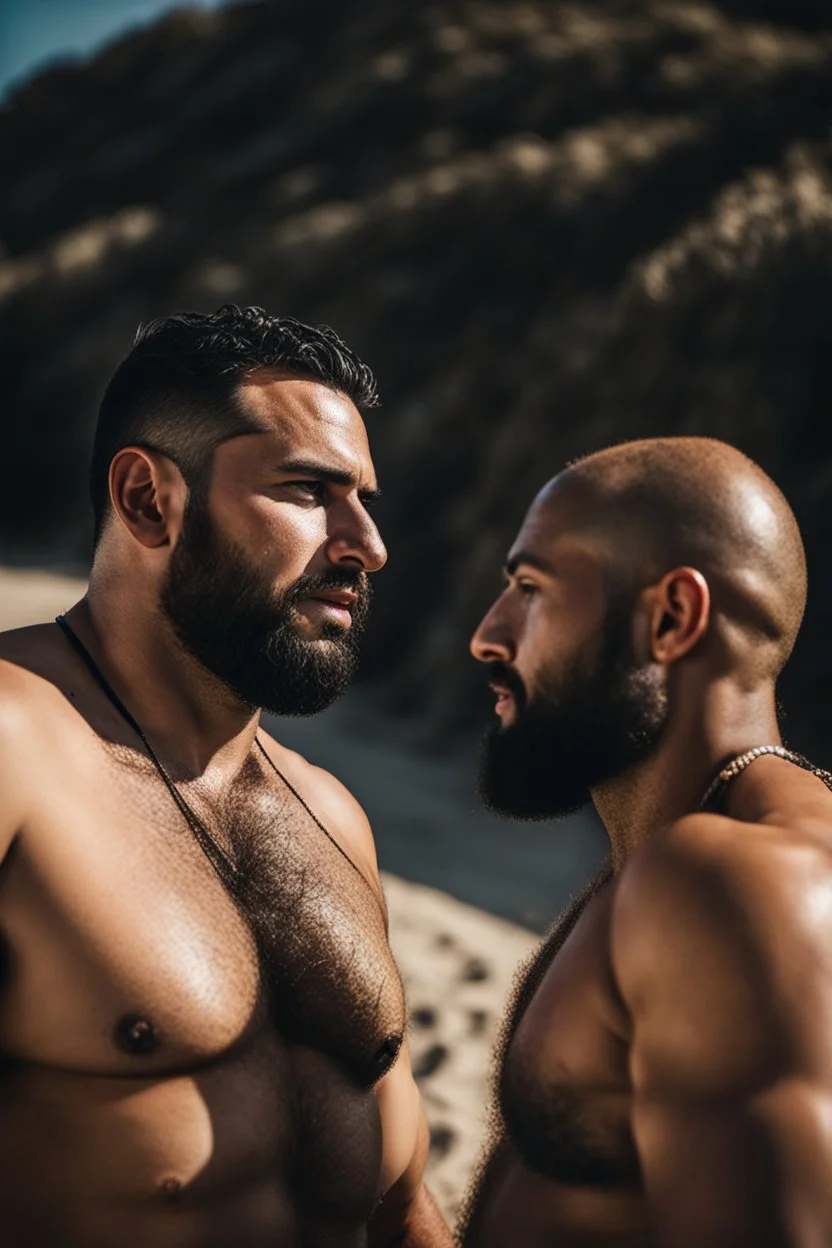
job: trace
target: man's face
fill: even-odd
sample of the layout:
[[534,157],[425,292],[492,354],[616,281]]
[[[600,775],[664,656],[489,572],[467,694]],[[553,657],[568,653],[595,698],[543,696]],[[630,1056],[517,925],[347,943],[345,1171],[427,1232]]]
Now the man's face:
[[344,690],[356,667],[358,639],[366,617],[370,591],[367,575],[384,565],[387,553],[367,509],[377,491],[364,425],[351,400],[318,383],[263,370],[238,388],[238,400],[264,431],[237,437],[215,449],[208,489],[191,494],[162,588],[161,606],[182,646],[227,685],[243,703],[287,715],[309,715],[324,709]]
[[499,722],[489,730],[485,743],[480,781],[482,799],[497,813],[527,819],[548,818],[573,811],[589,800],[591,789],[631,767],[655,749],[667,719],[667,700],[660,668],[636,657],[632,633],[632,601],[609,600],[599,550],[581,531],[575,501],[556,489],[546,491],[534,502],[506,564],[506,587],[480,625],[471,643],[474,656],[488,666]]

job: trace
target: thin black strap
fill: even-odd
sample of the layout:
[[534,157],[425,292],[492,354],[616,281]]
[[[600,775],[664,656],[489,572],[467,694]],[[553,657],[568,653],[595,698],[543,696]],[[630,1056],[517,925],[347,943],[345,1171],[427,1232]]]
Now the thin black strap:
[[56,622],[110,702],[138,737],[203,851],[224,883],[228,884],[235,877],[236,869],[233,862],[223,848],[215,839],[180,793],[166,769],[159,759],[143,730],[105,676],[87,648],[71,627],[64,615],[58,615]]
[[254,738],[261,753],[273,770],[322,832],[349,863],[362,879],[367,883],[367,878],[311,808],[302,796],[276,765],[258,737]]
[[152,754],[151,748],[140,726],[107,679],[87,648],[71,627],[64,614],[60,614],[54,619],[111,703],[137,735],[148,750]]
[[[139,738],[203,850],[222,879],[227,883],[237,873],[234,864],[220,844],[215,839],[184,798],[156,754],[144,731],[105,676],[87,648],[71,627],[64,615],[58,615],[56,622],[111,703]],[[276,765],[258,737],[255,738],[258,748],[273,770],[320,830],[367,884],[367,878],[310,807],[303,797]]]

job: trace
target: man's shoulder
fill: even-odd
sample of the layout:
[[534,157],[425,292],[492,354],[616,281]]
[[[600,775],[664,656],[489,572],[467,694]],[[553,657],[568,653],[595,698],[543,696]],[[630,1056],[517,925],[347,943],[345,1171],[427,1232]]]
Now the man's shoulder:
[[680,905],[684,915],[686,906],[713,908],[741,906],[752,910],[762,905],[770,914],[804,904],[807,889],[813,885],[832,888],[832,811],[828,825],[795,822],[747,823],[725,816],[703,813],[685,816],[637,851],[621,872],[617,893],[617,908],[633,915],[661,910],[667,917]]
[[360,803],[343,783],[328,771],[314,764],[261,729],[258,735],[272,760],[286,779],[296,790],[321,822],[364,871],[377,879],[378,869],[374,840],[370,823]]
[[60,633],[54,623],[40,623],[0,631],[0,659],[26,664],[27,660],[37,661],[38,656],[46,649],[52,649]]
[[613,966],[624,997],[633,1010],[648,1000],[663,1000],[675,1010],[681,997],[697,1000],[698,1017],[710,1012],[721,1017],[729,1032],[741,1002],[743,1018],[768,1036],[779,1034],[786,1021],[802,1029],[804,1010],[832,1007],[832,983],[828,970],[828,951],[832,944],[832,853],[823,839],[784,827],[745,823],[712,814],[696,814],[681,820],[634,855],[620,875],[616,890],[611,937]]
[[61,695],[56,685],[60,657],[56,651],[57,630],[54,625],[43,624],[0,632],[0,720],[17,712],[26,712],[28,716],[44,703],[54,703]]
[[[31,777],[33,761],[37,758],[44,741],[44,727],[49,717],[48,709],[53,699],[60,696],[50,683],[23,663],[10,657],[18,645],[3,652],[2,645],[4,635],[0,634],[0,861],[4,858],[13,838],[17,835],[27,815],[31,793]],[[23,656],[16,654],[18,660]]]

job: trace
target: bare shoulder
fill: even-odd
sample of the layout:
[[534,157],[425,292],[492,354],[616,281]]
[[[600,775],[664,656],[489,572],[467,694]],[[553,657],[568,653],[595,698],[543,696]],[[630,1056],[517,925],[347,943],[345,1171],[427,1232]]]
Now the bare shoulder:
[[818,891],[832,888],[832,819],[827,837],[812,835],[803,828],[766,824],[751,824],[712,814],[695,814],[682,819],[637,852],[622,871],[616,893],[616,920],[629,928],[644,921],[685,922],[695,914],[718,921],[721,916],[742,912],[750,922],[756,915],[770,921],[791,915],[796,921]]
[[710,1037],[714,1047],[713,1067],[719,1063],[718,1051],[743,1054],[749,1069],[774,1051],[802,1050],[832,1008],[832,854],[823,840],[784,828],[742,823],[725,817],[703,814],[684,818],[634,856],[621,873],[614,900],[611,953],[617,982],[633,1016],[648,1010],[678,1033],[681,1048],[686,1034]]
[[338,841],[365,874],[377,882],[379,877],[374,839],[369,821],[361,805],[341,781],[325,770],[311,763],[301,755],[278,742],[261,728],[258,735],[273,761],[327,829]]
[[50,688],[45,681],[25,668],[4,658],[0,658],[0,861],[4,856],[27,818],[27,794],[26,779],[29,769],[26,761],[33,755],[32,743],[36,740],[39,722],[43,719],[42,707],[50,700]]
[[44,623],[0,631],[0,658],[24,667],[37,666],[47,652],[54,649],[55,642],[59,635],[56,625],[49,623]]
[[20,730],[26,722],[31,720],[39,705],[53,696],[48,683],[37,672],[3,653],[2,641],[7,634],[0,634],[0,733]]
[[30,722],[35,722],[40,711],[62,704],[64,700],[62,690],[67,684],[71,656],[64,646],[55,625],[43,624],[0,632],[0,712],[12,716],[25,715]]
[[43,646],[43,639],[23,636],[38,631],[34,629],[22,629],[0,634],[0,772],[10,759],[19,760],[20,751],[35,737],[44,724],[50,721],[51,713],[66,700],[50,677],[38,652]]

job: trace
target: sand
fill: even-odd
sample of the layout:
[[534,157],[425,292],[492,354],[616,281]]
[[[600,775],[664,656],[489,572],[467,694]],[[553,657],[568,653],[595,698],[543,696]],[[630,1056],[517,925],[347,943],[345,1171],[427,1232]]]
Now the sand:
[[538,937],[522,928],[457,901],[444,893],[385,874],[384,883],[390,910],[391,943],[406,985],[410,1015],[410,1046],[431,1129],[428,1182],[439,1205],[452,1219],[481,1150],[490,1060],[495,1034],[516,968],[536,946]]

